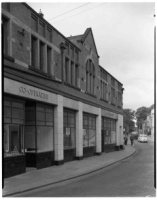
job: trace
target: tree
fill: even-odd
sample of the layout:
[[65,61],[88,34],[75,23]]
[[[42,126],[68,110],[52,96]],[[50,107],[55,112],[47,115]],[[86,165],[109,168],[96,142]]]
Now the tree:
[[125,129],[126,134],[127,132],[131,132],[134,131],[135,127],[135,122],[133,121],[135,118],[135,111],[134,111],[130,109],[123,109],[123,126]]
[[135,114],[137,119],[137,126],[140,128],[142,128],[142,125],[145,120],[146,120],[147,116],[150,112],[151,107],[149,108],[143,106],[143,107],[138,108]]

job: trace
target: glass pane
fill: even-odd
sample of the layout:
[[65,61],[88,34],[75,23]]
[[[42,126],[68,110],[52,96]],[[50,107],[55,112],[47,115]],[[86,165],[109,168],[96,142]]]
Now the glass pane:
[[54,126],[53,122],[46,122],[46,126]]
[[34,111],[32,110],[26,110],[25,115],[25,120],[28,121],[35,121],[35,109]]
[[53,114],[51,113],[46,113],[46,121],[53,121]]
[[38,152],[47,151],[52,151],[54,149],[53,140],[53,127],[39,126],[37,128],[37,150]]
[[24,110],[23,109],[13,108],[12,111],[12,118],[24,119]]
[[35,125],[35,121],[27,121],[26,120],[25,125]]
[[24,120],[20,119],[12,119],[12,123],[15,124],[22,124],[20,125],[24,124]]
[[83,131],[83,146],[85,147],[89,145],[88,142],[88,131],[89,130],[85,129]]
[[4,128],[4,154],[6,157],[9,152],[9,125],[6,125],[5,123]]
[[89,129],[92,129],[92,119],[93,118],[89,117]]
[[69,117],[68,119],[68,123],[69,127],[75,127],[75,121],[74,117]]
[[11,115],[11,107],[4,107],[4,117],[9,117],[10,119]]
[[88,123],[87,116],[83,116],[83,127],[86,128],[88,127]]
[[16,102],[12,102],[12,107],[21,108],[22,110],[24,106],[23,103]]
[[96,139],[95,134],[96,136],[96,131],[94,130],[89,130],[89,146],[95,146],[96,144]]
[[53,109],[49,108],[46,108],[46,113],[50,113],[53,114]]
[[4,106],[10,106],[11,108],[11,102],[9,101],[4,100]]
[[115,131],[111,131],[111,143],[116,143],[116,132]]
[[36,118],[37,116],[37,121],[45,121],[46,120],[45,117],[45,112],[39,112],[38,110],[37,114]]
[[106,130],[105,133],[105,144],[110,144],[111,133],[110,130]]
[[22,134],[23,136],[23,131],[22,126],[20,126],[22,127],[18,126],[14,125],[16,126],[6,125],[5,123],[4,128],[4,155],[7,156],[17,155],[24,152],[22,149],[23,147],[23,140],[21,140]]
[[67,116],[64,115],[64,127],[67,127],[68,125],[68,120]]
[[37,121],[37,125],[44,125],[45,126],[46,125],[45,122],[41,121]]
[[45,112],[45,108],[40,106],[37,106],[37,111],[41,112]]
[[75,128],[64,128],[64,149],[73,148],[75,147]]
[[11,123],[11,118],[4,118],[4,123]]
[[35,126],[25,126],[25,147],[26,151],[30,151],[35,152]]

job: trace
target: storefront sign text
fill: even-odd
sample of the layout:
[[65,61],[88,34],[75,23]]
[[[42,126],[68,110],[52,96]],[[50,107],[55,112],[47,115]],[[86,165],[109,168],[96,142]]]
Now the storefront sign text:
[[38,97],[43,99],[48,100],[48,94],[42,93],[42,92],[31,89],[27,89],[26,87],[21,87],[23,86],[19,87],[20,94],[21,93],[26,94],[30,96]]

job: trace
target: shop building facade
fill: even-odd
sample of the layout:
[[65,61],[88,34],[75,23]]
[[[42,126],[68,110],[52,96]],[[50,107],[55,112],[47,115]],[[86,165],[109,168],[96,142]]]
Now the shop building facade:
[[39,169],[54,165],[59,165],[72,160],[76,159],[80,160],[87,157],[97,155],[101,155],[102,152],[106,152],[123,149],[123,113],[122,109],[123,93],[123,85],[99,64],[99,57],[91,28],[87,28],[84,34],[68,38],[63,35],[45,20],[42,15],[37,13],[29,6],[25,3],[2,3],[3,66],[3,79],[4,83],[3,100],[3,147],[4,153],[3,166],[4,178],[27,172],[28,167],[33,167]]

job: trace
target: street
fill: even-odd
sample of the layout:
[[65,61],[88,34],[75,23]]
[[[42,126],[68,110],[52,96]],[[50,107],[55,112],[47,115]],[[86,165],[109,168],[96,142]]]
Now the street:
[[22,193],[13,196],[20,197],[147,197],[147,196],[151,197],[155,197],[156,192],[154,188],[154,143],[148,139],[148,143],[139,143],[135,139],[135,147],[137,151],[134,155],[118,163],[97,172],[73,180],[67,181],[57,184],[44,187],[27,192]]

